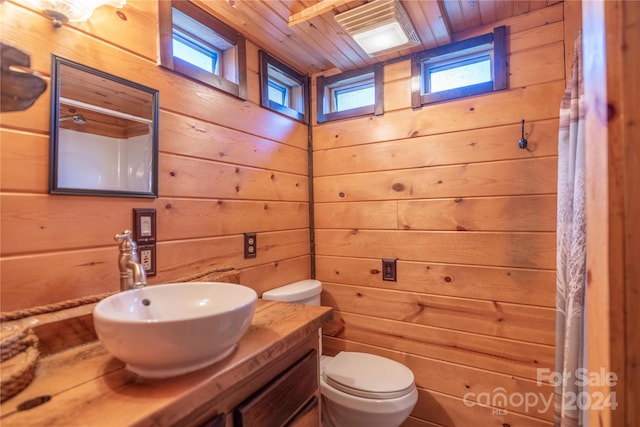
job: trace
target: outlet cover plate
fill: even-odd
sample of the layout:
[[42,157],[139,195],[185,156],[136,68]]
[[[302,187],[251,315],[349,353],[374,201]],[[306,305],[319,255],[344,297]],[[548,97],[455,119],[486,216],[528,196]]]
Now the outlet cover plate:
[[397,282],[397,272],[396,259],[382,259],[382,275],[383,281],[390,281]]
[[156,244],[144,244],[142,245],[137,245],[138,260],[141,264],[145,270],[145,272],[148,277],[156,275]]
[[256,258],[257,254],[257,241],[255,232],[244,233],[244,259],[252,258]]

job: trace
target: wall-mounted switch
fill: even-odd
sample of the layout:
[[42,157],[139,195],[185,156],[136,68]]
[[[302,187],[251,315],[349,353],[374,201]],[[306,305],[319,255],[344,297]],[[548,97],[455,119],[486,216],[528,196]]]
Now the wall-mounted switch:
[[255,232],[250,232],[248,233],[244,233],[244,259],[251,258],[255,258],[257,255],[257,241]]
[[149,243],[156,243],[156,209],[150,208],[133,208],[133,238],[138,244]]
[[384,281],[393,281],[393,282],[397,281],[397,276],[396,259],[382,259],[382,277]]

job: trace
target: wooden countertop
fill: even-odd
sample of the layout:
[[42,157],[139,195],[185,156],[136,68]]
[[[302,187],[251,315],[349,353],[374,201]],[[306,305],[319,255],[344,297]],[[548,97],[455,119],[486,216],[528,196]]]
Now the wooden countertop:
[[[68,349],[45,357],[40,361],[34,381],[23,391],[0,405],[0,423],[3,427],[16,426],[150,426],[195,425],[238,404],[237,399],[252,392],[270,379],[269,375],[284,370],[301,349],[309,346],[310,340],[317,340],[318,330],[322,322],[331,318],[331,308],[306,306],[279,302],[258,300],[252,324],[239,343],[236,351],[223,361],[197,371],[173,378],[152,380],[140,378],[124,368],[124,363],[110,355],[99,342],[93,342]],[[30,409],[20,411],[16,408],[22,403],[48,395],[51,400]]]

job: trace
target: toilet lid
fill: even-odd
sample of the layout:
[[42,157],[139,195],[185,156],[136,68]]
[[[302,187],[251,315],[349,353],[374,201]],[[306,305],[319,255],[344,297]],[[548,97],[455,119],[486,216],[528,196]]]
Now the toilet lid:
[[326,382],[333,387],[346,393],[356,396],[368,398],[389,399],[403,396],[410,392],[414,385],[414,376],[410,369],[395,361],[371,354],[355,352],[341,352],[325,364],[323,375]]

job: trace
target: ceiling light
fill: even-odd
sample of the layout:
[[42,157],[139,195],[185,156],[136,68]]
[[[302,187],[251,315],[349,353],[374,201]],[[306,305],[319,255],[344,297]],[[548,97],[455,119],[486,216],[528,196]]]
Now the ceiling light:
[[82,22],[88,20],[96,8],[104,5],[108,5],[119,8],[123,7],[126,3],[126,0],[23,0],[24,3],[27,3],[39,9],[52,18],[55,27],[60,27],[65,22]]
[[371,2],[339,14],[335,15],[335,19],[369,56],[376,56],[396,50],[414,46],[421,43],[406,12],[398,0],[375,0]]

